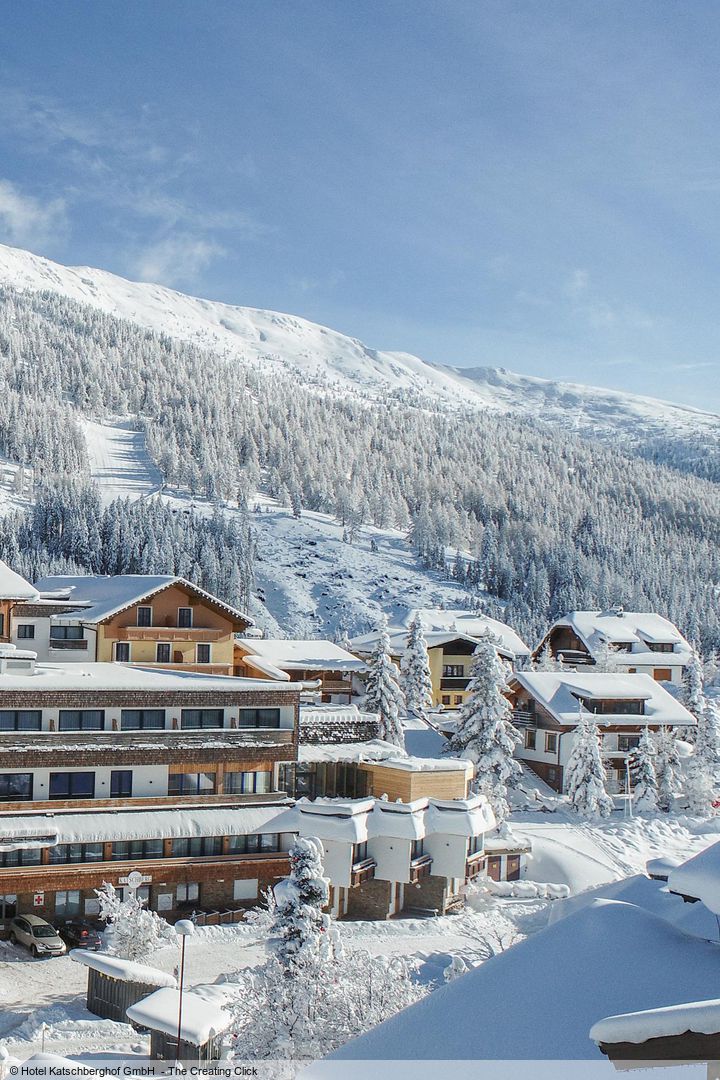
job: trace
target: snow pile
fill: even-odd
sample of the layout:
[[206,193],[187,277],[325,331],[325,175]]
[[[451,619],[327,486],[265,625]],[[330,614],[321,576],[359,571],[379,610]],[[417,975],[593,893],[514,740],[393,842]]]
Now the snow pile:
[[720,915],[720,842],[714,844],[679,866],[672,869],[668,877],[668,885],[671,891],[680,895],[696,898],[702,901],[713,914]]
[[[231,1015],[216,1003],[193,991],[183,991],[181,1039],[195,1046],[202,1046],[212,1037],[225,1031],[233,1021]],[[139,1026],[177,1037],[179,1003],[180,995],[178,990],[170,987],[162,987],[141,1001],[127,1008],[127,1015],[130,1021]]]
[[467,887],[468,892],[485,892],[492,896],[520,899],[541,899],[556,900],[570,897],[570,889],[566,884],[558,883],[535,882],[527,880],[517,881],[495,881],[490,878],[480,878]]

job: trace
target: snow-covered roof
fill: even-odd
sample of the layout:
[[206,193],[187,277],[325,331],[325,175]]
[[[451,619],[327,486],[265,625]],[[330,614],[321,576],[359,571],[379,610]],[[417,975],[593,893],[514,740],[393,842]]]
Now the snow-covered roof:
[[[671,667],[688,663],[692,650],[690,644],[683,638],[676,626],[663,616],[650,612],[628,612],[619,608],[603,611],[575,611],[568,613],[554,623],[554,627],[566,626],[572,629],[585,645],[591,655],[595,656],[604,645],[618,643],[632,643],[631,664],[654,664]],[[647,644],[673,644],[674,652],[658,653],[647,649]]]
[[[405,756],[401,757],[396,756],[383,762],[385,767],[414,772],[462,772],[466,775],[471,775],[473,771],[473,766],[471,762],[465,759],[451,757],[435,758],[428,758]],[[397,756],[397,746],[395,752]]]
[[154,967],[107,954],[92,952],[85,949],[72,949],[69,954],[72,960],[94,970],[113,978],[127,982],[144,984],[149,986],[168,987],[177,987],[177,982],[175,977]]
[[[146,807],[138,810],[108,811],[99,810],[34,814],[0,814],[0,835],[8,845],[12,843],[17,847],[46,846],[70,843],[96,843],[117,840],[164,839],[232,835],[285,831],[277,828],[276,821],[284,814],[287,804],[274,805],[160,809]],[[43,834],[43,843],[32,844],[27,841],[33,834]]]
[[[181,1040],[196,1046],[202,1046],[214,1036],[226,1030],[232,1022],[232,1014],[205,997],[191,991],[183,991]],[[141,1026],[173,1036],[177,1036],[179,1003],[179,990],[169,987],[163,987],[126,1010],[126,1014],[131,1021]]]
[[481,795],[475,795],[466,799],[450,800],[438,800],[431,797],[425,817],[426,832],[470,837],[479,835],[496,827],[496,821],[493,811],[485,797]]
[[9,567],[6,563],[0,560],[0,600],[10,600],[33,601],[38,600],[39,594],[37,589]]
[[[79,619],[85,623],[99,623],[138,603],[149,599],[157,593],[173,585],[178,585],[201,597],[214,606],[220,608],[239,621],[249,624],[253,621],[247,615],[183,578],[172,575],[63,575],[44,577],[34,584],[36,589],[46,599],[76,603],[82,610]],[[52,618],[67,621],[70,614],[52,616]]]
[[272,674],[277,670],[287,672],[300,670],[339,671],[349,672],[366,670],[367,666],[365,662],[329,640],[267,639],[251,638],[237,638],[237,644],[246,654],[243,658],[244,662]]
[[668,876],[668,887],[674,893],[699,899],[714,914],[720,916],[720,841],[710,846],[680,865],[671,869]]
[[402,621],[407,629],[418,615],[425,632],[455,632],[477,639],[489,631],[500,640],[504,650],[516,656],[530,656],[530,649],[515,631],[508,625],[477,612],[459,609],[418,608],[409,610]]
[[644,714],[600,714],[596,717],[598,724],[640,726],[644,724],[689,727],[696,725],[696,720],[662,685],[646,674],[601,673],[592,671],[586,672],[566,671],[548,672],[515,672],[510,679],[510,686],[518,684],[526,689],[550,714],[562,726],[575,726],[579,719],[580,699],[644,700]]
[[[641,1009],[652,1009],[686,1001],[700,1001],[717,982],[718,944],[682,932],[663,919],[632,905],[613,901],[596,901],[529,937],[448,984],[333,1053],[332,1058],[340,1060],[475,1059],[504,1060],[509,1056],[524,1060],[601,1058],[588,1034],[594,1023],[604,1016]],[[588,972],[592,973],[591,993],[588,989]],[[478,1023],[478,1017],[488,1018],[488,1023]]]
[[393,802],[389,800],[377,799],[367,821],[368,837],[388,837],[413,841],[421,839],[426,835],[424,810],[427,806],[427,799],[419,799],[409,803]]
[[302,763],[317,762],[385,762],[389,760],[397,760],[398,746],[379,739],[374,739],[363,742],[355,742],[339,744],[307,744],[301,743],[298,749],[298,761]]
[[667,1006],[661,1008],[610,1016],[595,1023],[590,1030],[590,1039],[599,1044],[627,1043],[640,1044],[650,1039],[682,1035],[687,1032],[703,1034],[720,1034],[720,998]]
[[101,691],[108,690],[187,691],[240,693],[273,690],[302,689],[302,683],[278,682],[160,668],[146,668],[136,665],[102,662],[84,664],[71,662],[66,664],[58,663],[38,663],[32,671],[9,670],[0,674],[0,693],[4,690],[64,690]]

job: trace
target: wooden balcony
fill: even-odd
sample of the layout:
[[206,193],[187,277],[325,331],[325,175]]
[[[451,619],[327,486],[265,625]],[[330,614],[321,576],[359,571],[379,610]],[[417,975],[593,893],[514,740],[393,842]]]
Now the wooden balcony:
[[433,860],[431,855],[423,855],[416,859],[411,861],[410,868],[410,884],[417,884],[430,876],[432,863]]
[[351,875],[351,887],[360,885],[367,881],[374,879],[376,868],[376,863],[374,859],[369,858],[353,865]]
[[484,871],[486,855],[485,852],[479,852],[469,855],[466,859],[466,881],[472,880],[480,875]]
[[526,727],[524,728],[535,726],[537,722],[537,717],[535,713],[529,710],[519,709],[514,709],[512,712],[512,722],[517,727]]
[[462,692],[466,691],[470,680],[469,678],[459,677],[442,677],[440,684],[440,689],[444,691],[453,691]]
[[143,627],[131,626],[117,629],[113,636],[116,640],[131,641],[160,641],[213,642],[231,637],[227,630],[195,627]]

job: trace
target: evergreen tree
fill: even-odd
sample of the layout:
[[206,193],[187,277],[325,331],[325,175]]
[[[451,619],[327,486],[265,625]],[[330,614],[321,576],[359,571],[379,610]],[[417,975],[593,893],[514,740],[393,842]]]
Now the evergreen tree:
[[690,759],[686,771],[685,778],[684,793],[688,811],[692,814],[708,818],[714,811],[711,803],[717,799],[717,788],[713,771],[708,762],[695,752]]
[[654,764],[657,782],[657,790],[658,806],[662,811],[667,812],[671,810],[674,802],[674,797],[680,786],[680,757],[677,747],[675,734],[670,728],[658,730],[653,739],[655,751]]
[[408,715],[421,718],[425,718],[433,703],[433,692],[427,646],[420,617],[416,614],[410,626],[405,650],[401,662],[401,684]]
[[513,757],[515,747],[522,741],[512,724],[510,703],[504,693],[507,681],[505,668],[498,655],[496,639],[488,632],[479,641],[472,659],[469,694],[461,710],[458,725],[450,740],[449,749],[454,753],[469,758],[476,766],[476,789],[486,795],[499,822],[509,814],[508,786],[512,786],[521,775],[520,767]]
[[633,806],[638,811],[655,811],[658,807],[658,782],[654,764],[655,752],[655,746],[647,725],[642,734],[637,747],[632,756],[631,765],[633,784]]
[[575,733],[571,751],[565,771],[566,789],[570,806],[580,815],[590,818],[609,816],[613,809],[613,803],[606,789],[606,774],[600,751],[600,737],[594,716],[581,708],[579,720]]
[[702,662],[696,650],[693,649],[688,662],[683,671],[680,699],[683,705],[698,719],[704,703],[704,675]]
[[297,837],[289,852],[290,866],[290,875],[275,887],[275,916],[273,932],[278,938],[277,957],[284,970],[291,975],[295,975],[299,967],[311,965],[319,960],[324,935],[329,925],[329,917],[322,912],[329,900],[329,880],[323,876],[322,845],[318,839]]
[[694,754],[706,767],[711,778],[716,778],[720,772],[720,710],[715,700],[701,695],[700,701],[696,706],[697,726],[695,730]]
[[107,934],[110,952],[114,955],[133,961],[146,961],[154,952],[176,941],[176,932],[166,921],[154,912],[147,910],[144,900],[138,898],[135,890],[129,890],[125,900],[121,898],[111,883],[103,883],[102,888],[95,890],[100,906],[99,917],[108,927]]
[[404,749],[404,739],[401,716],[404,706],[403,696],[399,684],[399,675],[397,667],[391,657],[389,637],[386,626],[382,625],[379,631],[378,641],[370,660],[366,688],[366,707],[369,711],[377,713],[380,719],[380,737],[386,741]]

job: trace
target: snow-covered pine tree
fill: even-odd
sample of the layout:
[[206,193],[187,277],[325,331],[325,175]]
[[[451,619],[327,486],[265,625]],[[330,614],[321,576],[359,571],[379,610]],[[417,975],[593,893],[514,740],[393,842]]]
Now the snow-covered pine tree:
[[112,884],[104,882],[100,889],[95,890],[100,906],[99,917],[106,924],[110,953],[131,961],[145,961],[156,951],[176,941],[176,933],[168,923],[154,912],[147,910],[144,900],[138,898],[135,891],[129,889],[127,898],[122,899]]
[[646,811],[651,812],[656,811],[658,807],[658,782],[654,764],[655,752],[655,746],[648,727],[646,726],[641,736],[637,747],[632,755],[631,768],[633,787],[633,807],[640,812]]
[[720,710],[714,698],[706,697],[703,693],[696,705],[697,726],[695,729],[694,752],[698,759],[704,763],[711,777],[716,778],[720,770]]
[[521,775],[521,768],[513,756],[515,747],[521,740],[511,721],[511,706],[504,692],[507,681],[505,668],[497,652],[497,640],[488,632],[480,639],[472,658],[469,694],[461,710],[458,725],[450,740],[449,751],[472,759],[476,767],[476,788],[488,797],[498,822],[509,814],[508,789]]
[[698,719],[704,703],[704,677],[703,664],[697,652],[694,648],[688,662],[683,671],[680,699],[683,705]]
[[714,813],[712,803],[717,797],[717,789],[713,772],[709,764],[694,752],[688,764],[685,775],[684,794],[688,812],[703,817],[708,817]]
[[365,705],[368,711],[377,713],[380,719],[380,737],[384,740],[404,749],[404,737],[401,716],[404,709],[404,700],[399,684],[399,671],[391,657],[389,636],[384,623],[379,629],[378,641],[369,662]]
[[433,703],[433,690],[426,642],[420,617],[417,613],[411,623],[408,634],[406,648],[401,661],[401,686],[408,715],[424,719]]
[[322,938],[329,926],[329,917],[322,912],[329,899],[329,880],[323,876],[322,849],[320,841],[314,838],[297,837],[289,852],[290,866],[290,875],[275,887],[275,914],[273,934],[278,937],[277,958],[285,971],[292,975],[299,966],[315,963],[319,957]]
[[606,789],[606,774],[601,757],[599,732],[593,715],[581,708],[572,748],[565,771],[566,789],[570,806],[579,814],[591,818],[608,816],[613,811],[613,803]]
[[562,666],[561,662],[554,657],[551,652],[549,643],[546,643],[531,666],[535,671],[542,672],[561,670]]
[[657,799],[659,809],[665,812],[672,810],[675,795],[680,787],[680,758],[674,732],[668,728],[662,728],[654,735],[653,740],[655,751],[654,765],[657,782]]
[[599,672],[623,672],[627,671],[627,663],[622,659],[623,654],[607,640],[602,640],[594,651],[594,656],[595,664],[593,670]]

